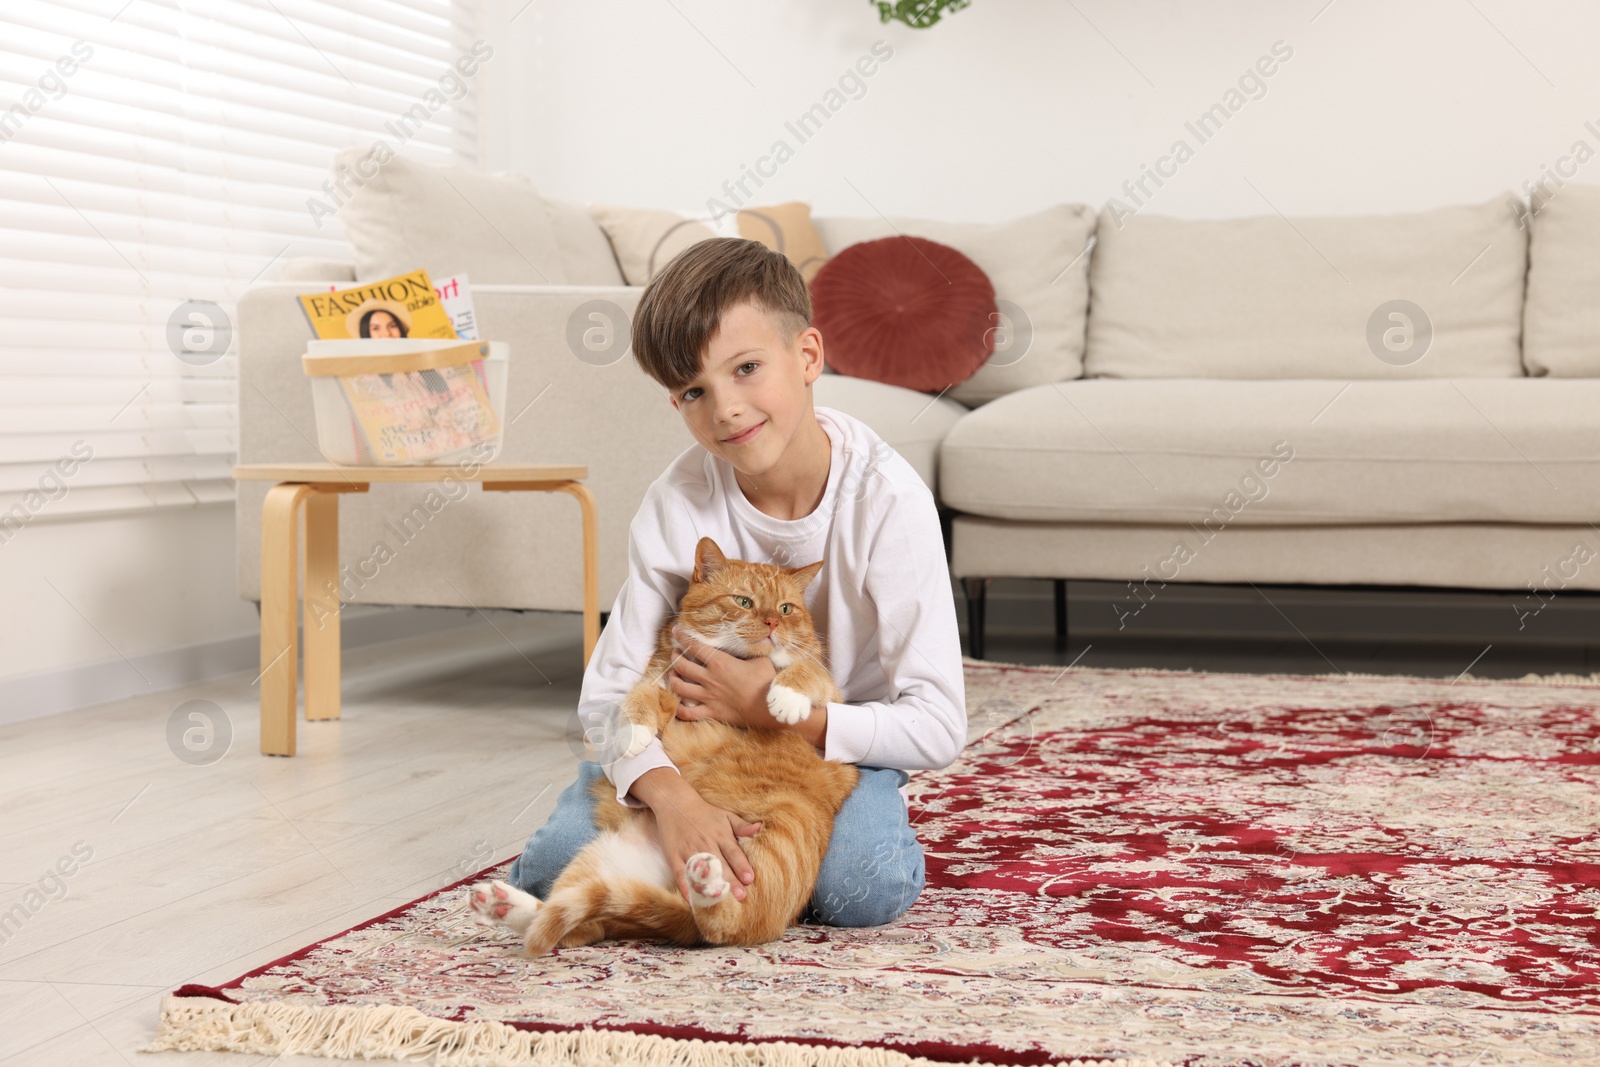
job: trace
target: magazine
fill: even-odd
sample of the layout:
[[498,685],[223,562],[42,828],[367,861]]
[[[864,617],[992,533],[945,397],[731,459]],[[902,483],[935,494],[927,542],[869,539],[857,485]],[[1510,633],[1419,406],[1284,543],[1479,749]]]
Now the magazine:
[[435,292],[460,339],[478,340],[474,308],[467,275],[463,273],[440,279],[435,285]]
[[461,350],[479,353],[479,359],[401,373],[340,376],[340,385],[374,456],[379,462],[401,463],[433,460],[497,436],[500,422],[488,398],[482,358],[488,346],[475,344],[459,346]]
[[301,296],[302,307],[319,339],[338,339],[380,337],[405,337],[455,339],[458,335],[443,307],[425,269],[348,289]]
[[[489,399],[484,364],[488,346],[476,343],[443,348],[420,369],[341,375],[336,378],[373,459],[381,463],[429,462],[498,436],[500,421]],[[436,288],[424,269],[353,288],[300,297],[303,308],[319,339],[400,338],[476,339],[476,328],[466,275],[453,275]],[[414,357],[395,356],[402,362],[418,363]]]

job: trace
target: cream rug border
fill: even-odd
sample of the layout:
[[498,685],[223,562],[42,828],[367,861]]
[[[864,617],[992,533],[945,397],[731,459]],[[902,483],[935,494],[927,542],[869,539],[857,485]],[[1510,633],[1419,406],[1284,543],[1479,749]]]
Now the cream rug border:
[[[1485,686],[1513,685],[1532,686],[1559,686],[1600,688],[1600,671],[1589,674],[1561,673],[1542,675],[1530,673],[1514,679],[1480,678],[1465,672],[1454,681],[1443,677],[1353,672],[1301,673],[1224,671],[1165,668],[1086,667],[1070,666],[1064,669],[1066,673],[1095,673],[1108,674],[1267,678],[1322,680],[1363,679],[1401,680],[1445,685],[1468,683]],[[973,658],[964,654],[962,658],[964,666],[1017,668],[1041,671],[1063,670],[1058,664],[1022,663]]]
[[[208,997],[182,997],[166,995],[155,1040],[140,1051],[225,1051],[272,1055],[310,1055],[347,1059],[416,1059],[429,1056],[435,1067],[647,1067],[953,1067],[947,1063],[873,1047],[842,1048],[781,1041],[744,1043],[679,1039],[609,1030],[530,1032],[491,1019],[460,1022],[437,1019],[410,1007],[301,1005],[282,1002],[231,1003]],[[1169,1061],[1077,1059],[1056,1062],[1056,1067],[1177,1067]],[[995,1067],[975,1058],[961,1067]]]

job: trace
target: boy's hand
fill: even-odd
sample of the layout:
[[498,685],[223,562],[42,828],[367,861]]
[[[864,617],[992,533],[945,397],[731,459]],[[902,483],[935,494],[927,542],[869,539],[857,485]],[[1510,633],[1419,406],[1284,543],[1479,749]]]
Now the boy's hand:
[[675,624],[672,630],[676,646],[684,651],[666,675],[667,687],[681,698],[677,718],[685,720],[715,719],[733,725],[750,728],[781,729],[767,707],[767,693],[777,673],[770,656],[762,655],[742,659],[689,637]]
[[696,853],[707,852],[719,857],[728,872],[732,893],[737,900],[744,900],[747,892],[746,886],[754,881],[754,870],[737,839],[755,834],[761,827],[760,823],[749,823],[733,812],[717,807],[704,800],[692,787],[686,787],[652,805],[666,859],[677,880],[679,892],[687,902],[690,898],[686,874],[686,861]]

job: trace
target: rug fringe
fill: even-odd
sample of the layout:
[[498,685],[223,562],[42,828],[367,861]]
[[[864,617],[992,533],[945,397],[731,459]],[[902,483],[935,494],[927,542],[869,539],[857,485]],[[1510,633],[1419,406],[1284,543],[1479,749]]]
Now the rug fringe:
[[[782,1041],[743,1043],[677,1039],[609,1030],[531,1032],[492,1020],[457,1022],[434,1018],[407,1006],[305,1006],[281,1001],[232,1003],[209,997],[180,997],[170,994],[164,999],[157,1036],[143,1051],[226,1051],[273,1055],[311,1055],[349,1059],[433,1057],[435,1067],[611,1067],[622,1062],[633,1067],[952,1067],[945,1063],[874,1047],[839,1048]],[[1176,1067],[1169,1062],[1149,1060],[1058,1060],[1059,1067]]]
[[[1483,678],[1465,672],[1455,681],[1502,685],[1600,686],[1600,671],[1588,674],[1565,673],[1539,674],[1531,672],[1515,679]],[[1087,667],[1073,666],[1066,669],[1070,673],[1093,672],[1133,674],[1164,674],[1266,676],[1247,672],[1165,668]],[[1354,672],[1305,674],[1295,672],[1291,676],[1314,679],[1381,679],[1447,683],[1453,680],[1442,677]],[[973,658],[963,654],[963,665],[978,667],[1005,667],[1034,669],[1044,671],[1059,671],[1059,666],[1045,663],[1021,663]],[[1288,672],[1270,672],[1274,676],[1290,676]]]

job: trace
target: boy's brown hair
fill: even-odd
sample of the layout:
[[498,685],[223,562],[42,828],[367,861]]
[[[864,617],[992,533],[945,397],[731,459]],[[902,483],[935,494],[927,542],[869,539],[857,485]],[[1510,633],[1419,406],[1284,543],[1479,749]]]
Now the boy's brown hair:
[[748,300],[771,315],[785,344],[791,344],[799,333],[811,325],[812,307],[807,284],[798,269],[787,257],[754,240],[724,237],[703,240],[682,251],[648,284],[632,319],[632,351],[642,370],[674,394],[700,375],[702,354],[719,327],[721,316],[729,309]]

